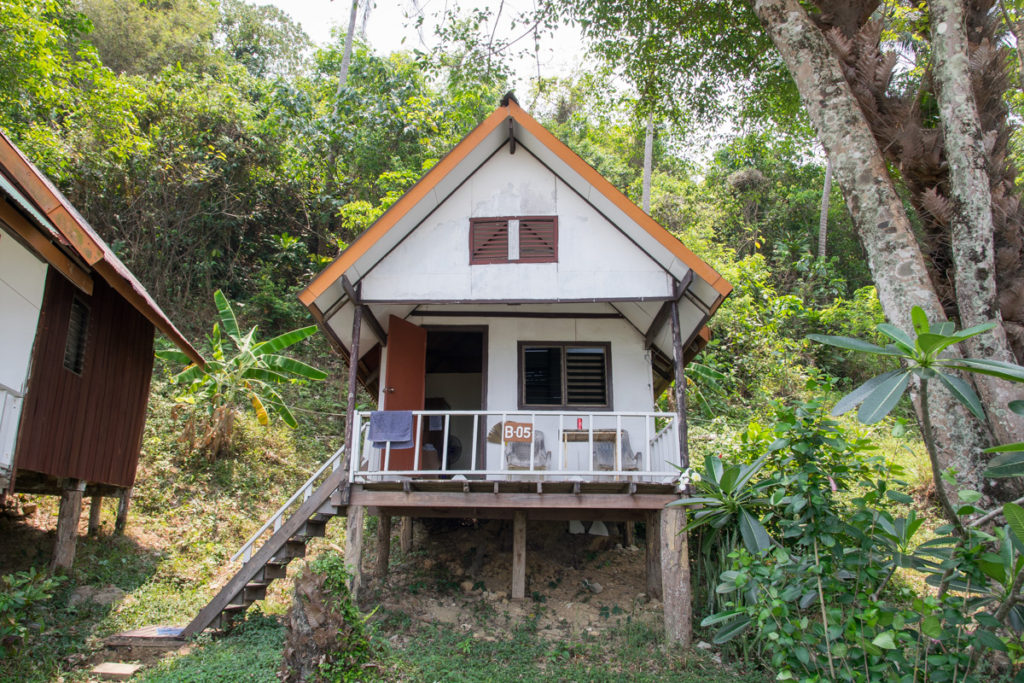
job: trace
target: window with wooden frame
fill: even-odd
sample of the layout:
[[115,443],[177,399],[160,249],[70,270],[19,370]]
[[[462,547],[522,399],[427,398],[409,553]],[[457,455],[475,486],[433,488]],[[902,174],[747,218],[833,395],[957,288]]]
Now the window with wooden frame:
[[84,369],[89,321],[89,307],[76,296],[71,303],[66,341],[63,364],[66,369],[77,375],[81,375]]
[[558,226],[557,216],[524,216],[516,217],[470,218],[470,265],[502,263],[543,263],[558,262],[557,242]]
[[519,408],[560,408],[572,410],[581,410],[591,408],[611,408],[610,365],[610,344],[605,342],[591,343],[519,342]]

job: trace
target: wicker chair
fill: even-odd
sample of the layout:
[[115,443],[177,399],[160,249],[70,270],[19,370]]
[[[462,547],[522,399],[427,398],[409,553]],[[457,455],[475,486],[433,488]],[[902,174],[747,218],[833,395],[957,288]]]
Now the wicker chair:
[[[504,452],[507,470],[530,470],[530,442],[506,442]],[[551,451],[546,449],[543,431],[534,430],[533,470],[548,470],[551,460]]]
[[[594,442],[594,465],[597,470],[608,471],[615,471],[616,445],[613,441]],[[631,447],[628,431],[622,430],[621,435],[621,471],[639,471],[643,453],[638,451],[634,452]]]

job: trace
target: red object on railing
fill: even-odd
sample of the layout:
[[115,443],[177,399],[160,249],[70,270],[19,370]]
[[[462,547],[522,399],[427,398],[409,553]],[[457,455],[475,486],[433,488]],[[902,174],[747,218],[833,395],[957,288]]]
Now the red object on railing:
[[577,428],[578,430],[582,430],[583,421],[582,418],[577,418]]

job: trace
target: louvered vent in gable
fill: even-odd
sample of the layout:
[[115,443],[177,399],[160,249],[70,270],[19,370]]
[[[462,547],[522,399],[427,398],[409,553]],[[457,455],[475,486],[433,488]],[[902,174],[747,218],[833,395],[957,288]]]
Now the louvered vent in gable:
[[504,219],[470,219],[470,264],[506,263],[509,261],[508,246],[508,221]]
[[557,262],[557,217],[550,217],[534,217],[521,219],[519,225],[519,262]]

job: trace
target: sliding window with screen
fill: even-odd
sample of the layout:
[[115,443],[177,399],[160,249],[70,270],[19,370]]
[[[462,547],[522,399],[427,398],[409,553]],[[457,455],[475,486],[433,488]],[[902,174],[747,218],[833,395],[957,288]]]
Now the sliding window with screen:
[[553,263],[558,261],[558,216],[522,216],[518,217],[491,217],[470,219],[470,265],[503,263]]
[[591,409],[612,407],[610,380],[610,344],[605,342],[589,343],[519,342],[519,405],[521,409],[538,408]]

